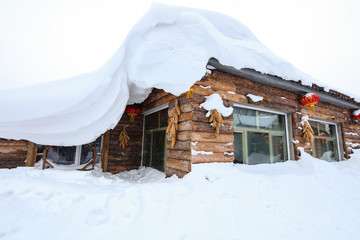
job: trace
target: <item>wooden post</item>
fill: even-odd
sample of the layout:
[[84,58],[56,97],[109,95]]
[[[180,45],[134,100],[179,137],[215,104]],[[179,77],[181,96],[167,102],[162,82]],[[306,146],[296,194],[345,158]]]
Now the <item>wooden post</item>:
[[37,151],[37,144],[33,143],[34,142],[29,142],[28,147],[26,162],[26,166],[29,167],[33,167],[36,161]]
[[103,136],[103,145],[101,155],[101,165],[104,173],[108,171],[108,154],[109,150],[110,134],[110,130],[108,130]]

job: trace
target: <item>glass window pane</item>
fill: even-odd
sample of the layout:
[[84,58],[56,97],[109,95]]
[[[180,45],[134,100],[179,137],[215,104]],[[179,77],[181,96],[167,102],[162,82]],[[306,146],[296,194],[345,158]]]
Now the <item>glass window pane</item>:
[[151,144],[151,137],[152,135],[150,131],[145,131],[144,137],[143,154],[143,166],[150,166],[150,162]]
[[54,147],[50,148],[47,152],[47,159],[48,159],[57,164],[62,164],[67,165],[74,164],[75,160],[76,145],[71,147]]
[[235,108],[234,111],[234,126],[237,127],[258,128],[257,127],[256,120],[256,112],[255,110],[240,108]]
[[242,164],[243,162],[243,134],[241,133],[234,133],[234,140],[235,156],[234,163],[238,163]]
[[[88,144],[85,144],[81,146],[81,153],[80,160],[80,164],[84,164],[88,162],[93,159],[93,155],[94,153],[92,149],[92,148],[89,147]],[[96,139],[96,152],[99,153],[101,152],[101,137],[100,137]],[[100,157],[98,154],[96,157],[95,163],[101,162],[100,161]],[[93,146],[95,144],[91,143],[89,143]]]
[[159,112],[160,116],[160,128],[165,127],[169,126],[168,125],[168,109],[163,109],[165,110],[162,110]]
[[259,128],[263,129],[280,130],[284,130],[285,128],[285,116],[272,113],[264,112],[260,111],[258,112],[259,124]]
[[145,131],[144,135],[143,158],[143,166],[152,167],[164,172],[165,159],[166,153],[165,154],[166,149],[165,145],[166,139],[166,128],[168,124],[168,109],[164,109],[160,111],[146,116],[145,119]]
[[311,121],[309,121],[310,125],[314,132],[314,136],[318,136],[319,134],[318,127],[318,123]]
[[160,113],[157,112],[146,116],[145,117],[145,130],[148,130],[158,128],[159,122],[158,114]]
[[272,161],[273,163],[277,162],[281,162],[285,160],[285,147],[286,145],[284,141],[284,137],[282,136],[272,136],[272,151],[273,157]]
[[[314,156],[320,159],[328,161],[339,161],[339,156],[337,143],[336,126],[337,125],[332,124],[322,123],[311,121],[310,122],[311,126],[313,127],[314,131],[317,134],[314,134],[315,139],[314,141],[313,156]],[[316,127],[316,132],[314,128],[314,127]]]
[[161,171],[164,171],[165,150],[165,139],[166,135],[165,131],[155,131],[153,132],[152,151],[152,160],[151,167],[152,167]]
[[247,142],[248,146],[248,164],[250,165],[255,164],[266,163],[270,163],[269,142],[269,134],[265,133],[255,132],[248,132]]

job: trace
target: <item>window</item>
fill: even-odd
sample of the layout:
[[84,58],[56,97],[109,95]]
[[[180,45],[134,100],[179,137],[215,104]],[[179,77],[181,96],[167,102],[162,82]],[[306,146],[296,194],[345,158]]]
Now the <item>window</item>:
[[[66,147],[60,146],[54,146],[50,148],[47,152],[47,159],[56,164],[69,165],[73,164],[77,165],[84,164],[88,163],[93,157],[93,152],[91,148],[86,144],[85,145],[77,146]],[[102,141],[102,137],[96,138],[96,145],[97,157],[95,162],[97,163],[100,161],[100,157]],[[38,149],[38,152],[43,152],[46,146],[42,145],[37,145]],[[41,156],[37,157],[37,161],[41,159]]]
[[234,107],[234,131],[235,163],[253,164],[268,163],[272,163],[284,161],[288,159],[287,139],[286,130],[287,129],[286,122],[286,114],[267,112],[260,110],[251,109],[240,107]]
[[337,138],[337,129],[335,124],[320,122],[313,120],[309,122],[314,132],[313,156],[320,159],[328,161],[339,161],[339,150]]
[[168,122],[168,109],[163,109],[163,110],[153,113],[144,116],[144,129],[143,152],[143,156],[142,165],[145,166],[154,168],[160,171],[165,171],[166,149],[167,149],[166,144],[166,130]]

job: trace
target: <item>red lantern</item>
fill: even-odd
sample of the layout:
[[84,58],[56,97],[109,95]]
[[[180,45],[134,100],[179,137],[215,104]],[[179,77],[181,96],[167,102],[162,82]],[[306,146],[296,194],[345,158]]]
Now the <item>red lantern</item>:
[[300,100],[300,104],[302,104],[304,106],[309,106],[309,111],[315,111],[315,104],[317,104],[320,100],[319,96],[317,94],[311,93],[307,93],[307,94],[303,96]]
[[352,115],[355,120],[360,120],[360,109],[353,112],[353,115]]
[[126,112],[129,117],[130,115],[130,121],[133,122],[134,122],[134,117],[138,115],[139,115],[140,111],[139,107],[132,105],[128,105],[126,108],[125,112]]

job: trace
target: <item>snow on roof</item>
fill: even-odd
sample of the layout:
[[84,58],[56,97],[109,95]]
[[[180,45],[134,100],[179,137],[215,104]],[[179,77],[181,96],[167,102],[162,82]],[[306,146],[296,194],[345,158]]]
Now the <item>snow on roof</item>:
[[298,70],[288,62],[272,53],[269,49],[260,43],[248,28],[233,18],[217,13],[209,11],[157,4],[153,4],[149,10],[137,23],[131,30],[124,42],[112,58],[97,71],[72,78],[25,87],[0,90],[2,115],[0,121],[0,137],[15,139],[26,139],[40,144],[57,145],[78,145],[92,141],[107,130],[115,127],[122,115],[127,104],[132,103],[140,103],[147,97],[153,87],[159,88],[177,95],[187,91],[192,84],[203,77],[206,72],[206,65],[210,58],[214,57],[222,63],[239,69],[244,68],[251,68],[263,73],[275,75],[287,80],[301,80],[304,85],[310,85],[317,81],[308,75]]

